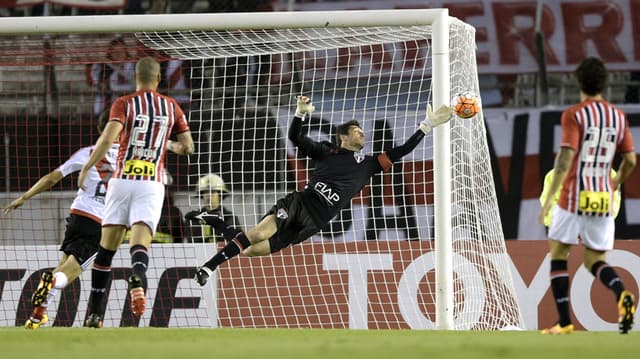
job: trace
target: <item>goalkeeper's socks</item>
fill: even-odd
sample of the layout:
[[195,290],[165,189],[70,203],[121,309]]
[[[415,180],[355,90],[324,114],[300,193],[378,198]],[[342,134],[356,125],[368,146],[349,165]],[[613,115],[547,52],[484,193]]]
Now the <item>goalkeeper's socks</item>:
[[620,297],[625,288],[621,280],[613,268],[609,266],[606,262],[602,261],[598,261],[592,266],[591,271],[593,275],[597,278],[608,288],[615,293],[616,299],[618,301]]
[[569,277],[567,267],[567,260],[551,260],[551,271],[550,273],[552,290],[556,304],[557,309],[559,316],[559,324],[563,327],[571,324],[569,305]]
[[202,217],[207,224],[214,228],[215,232],[222,235],[226,241],[233,240],[241,231],[233,226],[229,226],[226,224],[222,215],[212,214],[208,214]]
[[147,271],[149,260],[148,252],[146,247],[142,245],[135,245],[130,248],[132,274],[137,276],[142,279],[143,283],[143,287],[146,292],[147,284],[146,271]]
[[92,278],[89,305],[89,309],[90,313],[102,315],[103,309],[104,299],[106,292],[106,288],[109,283],[111,276],[111,265],[113,257],[116,252],[114,251],[108,250],[100,246],[97,253],[92,269]]
[[212,257],[204,266],[214,271],[219,265],[228,260],[238,255],[245,249],[251,245],[250,241],[249,241],[244,232],[239,232],[232,240],[227,243],[225,247]]

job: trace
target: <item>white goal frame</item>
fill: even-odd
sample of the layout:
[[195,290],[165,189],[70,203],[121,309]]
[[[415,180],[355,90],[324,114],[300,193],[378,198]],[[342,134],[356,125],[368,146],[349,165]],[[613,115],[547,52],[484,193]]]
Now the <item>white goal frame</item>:
[[[434,109],[442,105],[449,105],[450,80],[449,53],[449,15],[447,9],[414,9],[406,10],[326,11],[294,12],[259,12],[242,14],[181,14],[121,15],[79,16],[72,18],[59,16],[43,17],[23,17],[5,18],[0,21],[0,34],[7,35],[32,34],[127,32],[207,30],[262,28],[274,29],[294,27],[305,28],[375,26],[405,26],[428,25],[432,26],[432,105]],[[434,180],[434,215],[436,258],[436,329],[453,329],[454,325],[453,315],[454,311],[452,257],[450,127],[448,123],[434,129],[434,156],[433,160]]]

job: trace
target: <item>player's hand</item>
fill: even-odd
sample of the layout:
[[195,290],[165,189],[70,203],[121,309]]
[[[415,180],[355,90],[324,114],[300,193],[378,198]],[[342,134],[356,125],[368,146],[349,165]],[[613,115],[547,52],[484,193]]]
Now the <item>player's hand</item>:
[[20,207],[24,204],[25,200],[22,196],[16,199],[7,206],[3,208],[2,209],[3,216],[9,213],[14,209],[16,209]]
[[297,99],[297,104],[296,111],[295,115],[299,117],[304,117],[306,114],[311,113],[315,111],[315,106],[313,106],[309,97],[305,96],[298,96]]
[[419,128],[427,135],[433,128],[442,124],[450,120],[452,111],[450,107],[446,105],[442,105],[434,112],[430,104],[427,104],[427,114],[424,120],[420,123]]

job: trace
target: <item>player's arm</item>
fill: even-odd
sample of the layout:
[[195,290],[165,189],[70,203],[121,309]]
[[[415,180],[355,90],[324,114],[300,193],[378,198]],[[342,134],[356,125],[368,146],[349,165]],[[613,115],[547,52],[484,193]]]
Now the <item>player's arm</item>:
[[539,223],[544,224],[544,218],[555,203],[554,200],[554,194],[560,189],[571,166],[573,158],[575,154],[575,149],[568,147],[561,147],[556,157],[554,167],[554,174],[549,185],[548,195],[545,200],[539,215]]
[[194,151],[194,145],[192,137],[190,131],[189,131],[178,134],[177,137],[178,141],[169,140],[166,147],[169,151],[173,152],[179,155],[191,155]]
[[38,194],[48,190],[60,181],[64,177],[62,173],[59,169],[57,169],[50,172],[46,175],[40,178],[32,187],[19,197],[13,201],[8,205],[2,209],[3,214],[7,214],[14,209],[18,208],[24,204],[28,200],[34,196]]
[[111,120],[106,126],[96,143],[94,149],[89,158],[86,164],[85,164],[80,172],[78,179],[78,187],[85,190],[84,183],[89,171],[100,159],[104,158],[106,154],[111,147],[113,143],[118,137],[123,127],[121,122]]
[[614,188],[617,190],[620,186],[630,175],[636,166],[636,155],[634,151],[622,153],[622,160],[615,176],[613,179]]
[[388,158],[392,163],[414,150],[421,141],[433,128],[449,121],[451,117],[451,108],[445,105],[440,106],[437,111],[433,112],[429,104],[427,107],[427,116],[420,124],[418,129],[404,144],[390,149],[386,151]]
[[288,137],[296,147],[298,147],[304,154],[314,158],[320,155],[324,152],[324,147],[321,143],[314,141],[310,138],[302,133],[302,128],[306,115],[316,110],[315,108],[311,103],[310,99],[306,96],[297,96],[297,105],[295,114],[293,120],[290,125],[288,133]]

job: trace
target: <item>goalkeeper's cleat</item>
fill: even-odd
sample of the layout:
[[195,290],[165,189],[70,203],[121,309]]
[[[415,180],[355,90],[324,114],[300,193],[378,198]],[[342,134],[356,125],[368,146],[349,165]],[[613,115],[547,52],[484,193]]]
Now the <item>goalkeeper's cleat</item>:
[[85,321],[84,325],[85,327],[96,328],[102,328],[103,324],[103,320],[102,316],[97,314],[91,313],[87,318]]
[[142,279],[137,275],[130,275],[128,282],[128,286],[131,302],[131,310],[134,315],[138,317],[142,316],[144,312],[146,305],[146,299],[144,289],[144,285]]
[[212,273],[211,269],[207,268],[209,267],[204,267],[199,268],[194,277],[194,278],[200,286],[204,286],[207,282]]
[[201,224],[205,224],[215,228],[215,229],[222,228],[226,227],[223,217],[216,213],[210,213],[205,211],[195,216],[194,217],[194,218],[199,220]]
[[624,290],[621,295],[618,303],[619,317],[618,323],[620,334],[626,334],[631,329],[634,322],[635,305],[634,301],[634,297],[632,293],[626,290]]
[[44,325],[48,322],[48,316],[46,313],[46,307],[37,306],[34,309],[30,318],[26,321],[24,325],[25,329],[35,330]]
[[51,271],[46,271],[42,273],[40,281],[32,297],[32,303],[35,308],[41,305],[46,302],[50,291],[55,284],[55,277]]
[[573,324],[569,324],[565,326],[561,326],[560,324],[557,324],[552,327],[541,331],[541,334],[546,335],[563,335],[572,333],[574,331],[574,327]]

